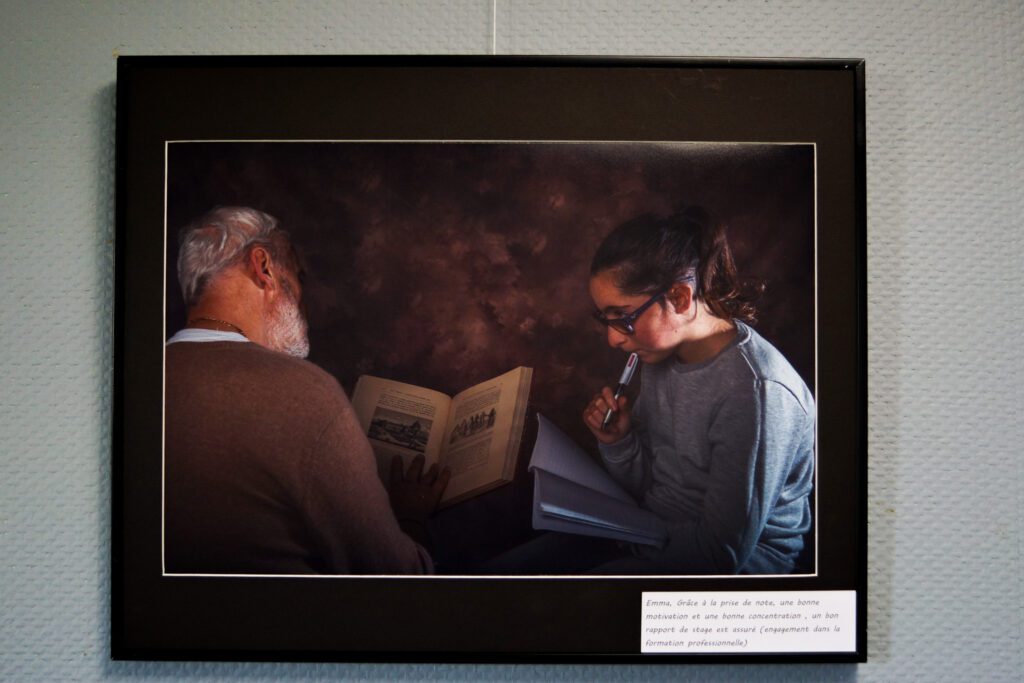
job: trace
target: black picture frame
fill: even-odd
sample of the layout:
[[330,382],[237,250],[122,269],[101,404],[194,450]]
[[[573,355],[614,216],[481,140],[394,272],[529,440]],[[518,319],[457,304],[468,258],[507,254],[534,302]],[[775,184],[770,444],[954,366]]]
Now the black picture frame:
[[[863,60],[790,60],[498,57],[139,57],[118,58],[112,499],[111,656],[118,659],[446,662],[866,662],[867,443],[866,206],[864,67]],[[815,560],[812,572],[792,577],[424,577],[348,577],[174,576],[162,572],[163,349],[167,336],[167,240],[168,141],[231,141],[552,142],[806,144],[814,149],[815,283],[815,387],[818,409]],[[841,591],[853,596],[855,645],[842,651],[707,651],[641,652],[643,593],[661,591],[704,593],[758,591]]]

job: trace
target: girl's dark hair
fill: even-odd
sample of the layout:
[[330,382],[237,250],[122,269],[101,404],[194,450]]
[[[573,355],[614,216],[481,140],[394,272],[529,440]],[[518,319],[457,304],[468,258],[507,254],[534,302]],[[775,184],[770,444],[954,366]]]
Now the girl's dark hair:
[[723,224],[715,220],[702,207],[686,207],[667,217],[645,214],[620,225],[603,240],[592,261],[590,272],[592,277],[602,272],[612,271],[616,286],[628,295],[652,294],[669,289],[675,283],[692,279],[695,298],[704,301],[715,316],[726,319],[737,319],[749,323],[757,321],[753,300],[763,287],[740,282]]

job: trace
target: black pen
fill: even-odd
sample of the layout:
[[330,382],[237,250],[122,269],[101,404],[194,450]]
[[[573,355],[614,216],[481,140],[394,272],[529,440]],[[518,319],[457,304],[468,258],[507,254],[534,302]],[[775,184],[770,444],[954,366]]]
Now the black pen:
[[[631,380],[638,364],[638,354],[634,352],[629,355],[624,369],[621,375],[616,389],[614,393],[614,397],[616,404],[618,399],[623,393],[625,389]],[[604,418],[601,428],[603,431],[611,421],[614,412],[614,408],[609,408]]]

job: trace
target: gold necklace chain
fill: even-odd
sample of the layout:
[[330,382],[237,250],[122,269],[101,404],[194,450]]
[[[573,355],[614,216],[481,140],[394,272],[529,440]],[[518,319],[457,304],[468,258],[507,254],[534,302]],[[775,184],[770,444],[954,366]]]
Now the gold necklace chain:
[[187,325],[192,326],[197,322],[204,321],[225,325],[235,330],[244,337],[248,338],[242,329],[236,325],[227,321],[222,320],[210,317],[201,316],[189,320]]

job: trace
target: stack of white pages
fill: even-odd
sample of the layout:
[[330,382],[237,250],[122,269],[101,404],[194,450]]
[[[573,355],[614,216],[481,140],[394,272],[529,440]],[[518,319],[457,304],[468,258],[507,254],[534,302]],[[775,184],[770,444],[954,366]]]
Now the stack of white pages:
[[602,467],[550,421],[538,414],[538,434],[529,466],[535,477],[533,512],[533,528],[607,538],[654,546],[662,546],[667,536],[664,522],[651,512],[642,508]]

